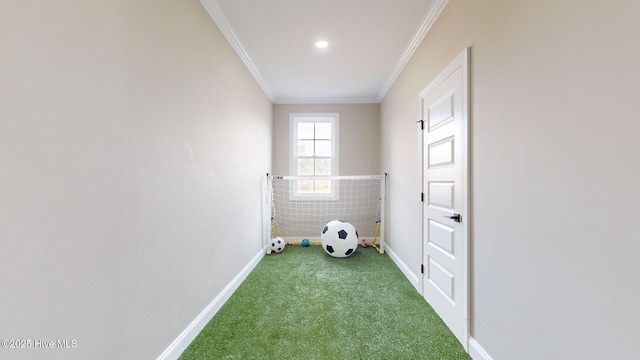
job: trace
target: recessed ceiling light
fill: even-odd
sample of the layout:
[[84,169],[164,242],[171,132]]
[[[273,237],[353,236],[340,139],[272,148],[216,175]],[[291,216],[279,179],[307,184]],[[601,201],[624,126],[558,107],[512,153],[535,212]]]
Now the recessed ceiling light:
[[323,40],[319,41],[318,40],[315,44],[316,47],[319,48],[324,48],[328,47],[328,42]]

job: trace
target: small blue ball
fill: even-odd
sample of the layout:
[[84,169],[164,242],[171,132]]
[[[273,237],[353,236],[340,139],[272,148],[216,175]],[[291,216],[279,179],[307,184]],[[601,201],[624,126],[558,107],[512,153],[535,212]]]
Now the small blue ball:
[[302,244],[303,247],[305,247],[309,246],[310,243],[308,239],[303,239],[301,244]]

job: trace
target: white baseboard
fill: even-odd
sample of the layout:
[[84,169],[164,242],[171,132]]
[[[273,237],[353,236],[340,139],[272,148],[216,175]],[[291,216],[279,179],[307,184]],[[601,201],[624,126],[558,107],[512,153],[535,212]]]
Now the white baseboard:
[[419,277],[415,275],[415,273],[411,271],[409,267],[398,257],[391,247],[385,245],[385,251],[399,268],[420,294],[422,292],[420,288],[420,281]]
[[178,359],[181,354],[219,310],[222,306],[256,266],[265,255],[265,248],[261,250],[223,290],[187,327],[167,348],[156,360],[171,360]]
[[469,354],[473,360],[492,360],[492,358],[480,345],[475,339],[471,338],[469,338]]

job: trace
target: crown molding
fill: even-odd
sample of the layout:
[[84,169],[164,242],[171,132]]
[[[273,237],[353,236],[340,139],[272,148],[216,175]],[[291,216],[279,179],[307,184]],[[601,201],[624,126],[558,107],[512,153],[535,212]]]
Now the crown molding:
[[221,31],[227,40],[245,65],[271,102],[275,104],[346,104],[369,103],[380,103],[386,95],[397,79],[447,4],[449,0],[435,0],[423,20],[420,26],[412,38],[403,54],[391,73],[388,77],[376,98],[277,98],[273,92],[267,85],[264,79],[238,39],[225,17],[216,0],[200,0],[200,2]]
[[241,44],[225,17],[222,11],[215,0],[200,0],[200,2],[221,31],[227,40],[253,76],[268,98],[274,103],[275,96],[264,80],[257,68]]
[[289,105],[298,104],[375,104],[380,102],[376,98],[372,97],[307,97],[309,98],[304,97],[280,97],[282,98],[277,98],[272,102],[275,104],[285,104]]
[[404,68],[415,52],[447,4],[449,0],[435,0],[425,16],[420,26],[409,43],[407,48],[399,60],[394,69],[385,82],[377,98],[377,102],[381,102],[395,82]]

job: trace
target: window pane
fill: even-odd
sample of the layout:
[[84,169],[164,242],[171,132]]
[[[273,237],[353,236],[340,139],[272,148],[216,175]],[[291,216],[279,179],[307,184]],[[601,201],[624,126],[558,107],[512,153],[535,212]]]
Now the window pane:
[[297,155],[301,157],[308,156],[313,156],[314,154],[314,142],[311,140],[298,140],[298,153]]
[[314,188],[314,180],[298,180],[297,183],[297,192],[300,193],[312,193],[315,191]]
[[334,181],[322,178],[334,175],[333,171],[334,157],[337,161],[338,154],[334,152],[336,138],[338,134],[338,115],[333,114],[290,114],[290,121],[294,130],[292,135],[296,137],[290,139],[290,144],[293,148],[291,152],[295,165],[291,171],[294,175],[306,177],[321,177],[310,180],[297,180],[292,190],[299,194],[313,196],[319,195],[318,199],[323,199],[337,190],[337,184],[334,188]]
[[331,174],[331,159],[316,159],[315,162],[315,175],[321,175],[330,176]]
[[304,123],[300,122],[299,124],[298,122],[298,139],[314,139],[314,123]]
[[318,139],[330,139],[332,138],[331,129],[331,123],[316,123],[315,126],[315,138]]
[[314,159],[312,158],[298,158],[297,175],[302,176],[313,176],[314,174]]
[[330,157],[331,157],[332,153],[331,144],[331,140],[317,140],[315,143],[315,156]]
[[315,192],[318,193],[331,193],[331,180],[315,180]]

